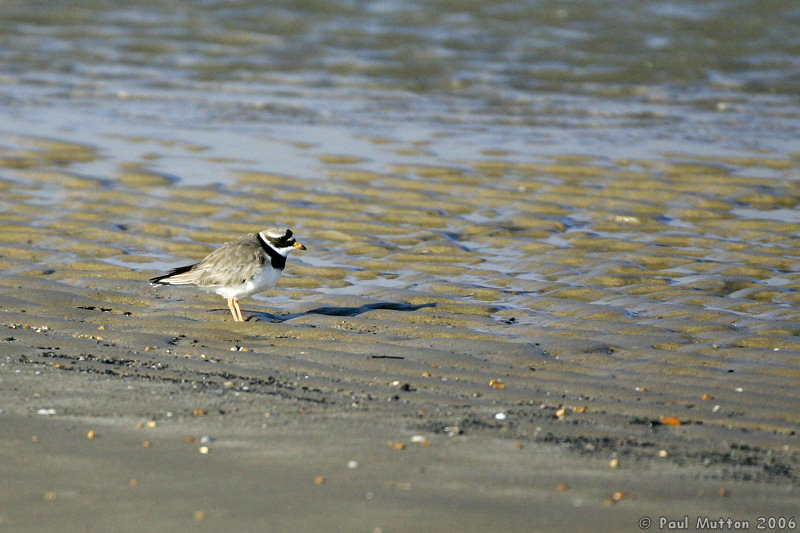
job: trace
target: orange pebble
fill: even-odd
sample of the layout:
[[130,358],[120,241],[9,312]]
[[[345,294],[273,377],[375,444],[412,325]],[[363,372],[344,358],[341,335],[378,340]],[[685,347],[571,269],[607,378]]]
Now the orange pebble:
[[659,422],[663,425],[675,426],[679,426],[681,425],[681,421],[677,417],[671,416],[669,417],[664,417],[660,418]]

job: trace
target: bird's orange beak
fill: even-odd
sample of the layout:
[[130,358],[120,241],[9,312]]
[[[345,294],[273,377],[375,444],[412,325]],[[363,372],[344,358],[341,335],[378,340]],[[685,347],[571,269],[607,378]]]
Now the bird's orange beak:
[[299,242],[295,242],[293,245],[294,248],[302,250],[306,250],[306,246]]

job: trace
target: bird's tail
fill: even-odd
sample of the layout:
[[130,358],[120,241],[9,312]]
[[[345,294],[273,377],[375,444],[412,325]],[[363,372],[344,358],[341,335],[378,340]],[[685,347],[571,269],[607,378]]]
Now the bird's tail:
[[181,275],[191,271],[195,266],[195,264],[176,268],[163,275],[154,277],[150,279],[150,283],[155,284],[166,284],[168,285],[173,284],[177,285],[190,283],[192,282],[186,279],[181,279]]

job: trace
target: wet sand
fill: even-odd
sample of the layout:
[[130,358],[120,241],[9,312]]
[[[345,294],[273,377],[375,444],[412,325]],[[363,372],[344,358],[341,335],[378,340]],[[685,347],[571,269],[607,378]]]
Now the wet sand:
[[[691,518],[756,520],[796,514],[800,392],[797,385],[798,222],[790,213],[796,202],[793,181],[762,177],[797,171],[796,158],[769,154],[758,160],[710,160],[668,154],[663,161],[620,161],[612,165],[567,156],[544,162],[477,161],[450,168],[397,166],[382,174],[358,168],[360,159],[346,154],[315,154],[325,174],[318,180],[240,171],[229,185],[190,186],[176,183],[150,168],[156,157],[122,163],[110,181],[93,179],[58,167],[99,157],[90,147],[39,139],[15,139],[21,147],[2,153],[0,259],[2,476],[0,524],[7,531],[248,531],[277,530],[380,531],[571,531],[637,531],[639,517]],[[291,227],[309,251],[292,255],[278,289],[241,302],[247,323],[233,324],[222,298],[189,290],[150,287],[145,280],[160,271],[197,259],[225,240],[278,222]],[[375,139],[400,156],[412,148]]]

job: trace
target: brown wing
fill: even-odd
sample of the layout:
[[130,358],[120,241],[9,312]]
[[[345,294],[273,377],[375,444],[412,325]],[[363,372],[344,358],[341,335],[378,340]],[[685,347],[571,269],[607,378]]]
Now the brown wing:
[[225,243],[187,271],[161,280],[170,284],[192,284],[200,286],[224,286],[241,284],[257,275],[260,269],[268,258],[257,241],[255,234],[250,234],[235,241]]

